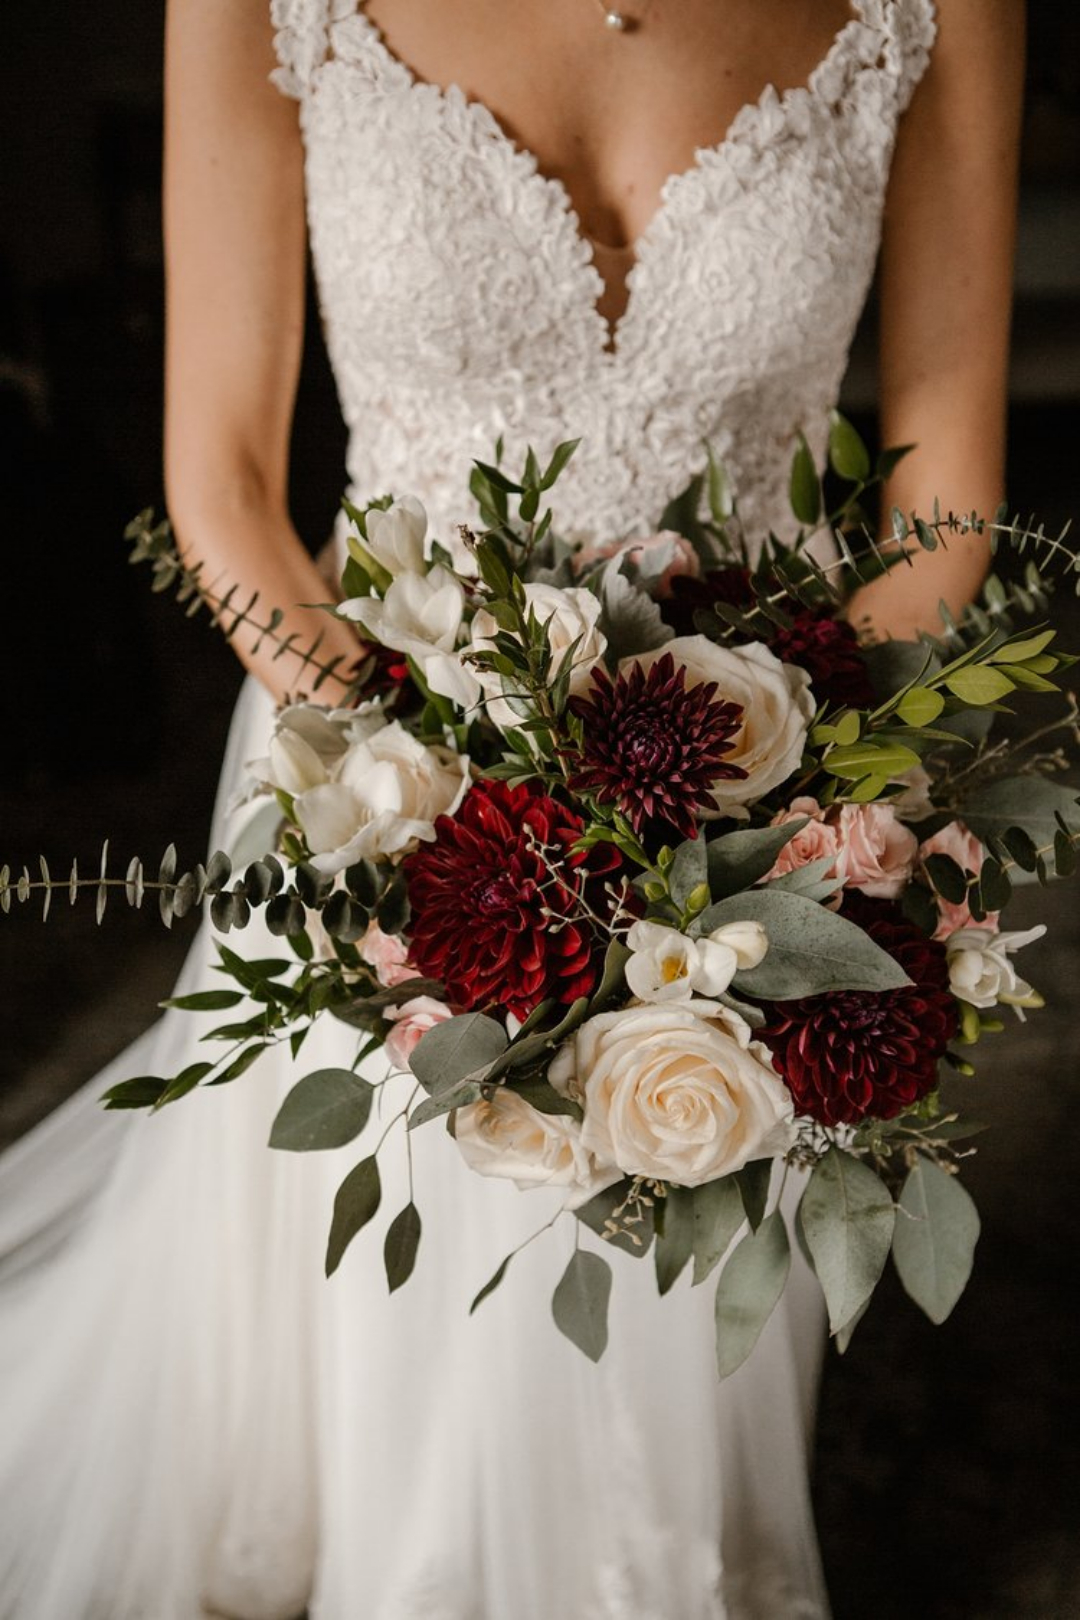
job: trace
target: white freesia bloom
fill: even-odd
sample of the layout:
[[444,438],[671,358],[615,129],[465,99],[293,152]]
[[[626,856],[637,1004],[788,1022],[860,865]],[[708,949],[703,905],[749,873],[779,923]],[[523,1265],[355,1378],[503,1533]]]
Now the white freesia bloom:
[[984,927],[965,927],[953,933],[946,941],[951,990],[958,998],[974,1007],[984,1009],[1000,1004],[1012,1005],[1022,1020],[1024,1007],[1038,1007],[1043,1005],[1042,997],[1018,975],[1010,958],[1016,951],[1046,934],[1045,924],[1025,931],[997,932]]
[[694,940],[665,924],[642,920],[630,927],[626,942],[633,953],[624,968],[627,985],[639,1000],[656,1003],[689,999],[693,996],[713,997],[727,989],[736,971],[758,965],[767,950],[767,937],[761,925],[750,921],[725,925],[708,935]]
[[[561,588],[535,582],[524,586],[526,613],[531,609],[539,623],[544,625],[552,655],[551,678],[558,676],[573,643],[578,642],[573,654],[574,666],[570,681],[571,690],[577,692],[588,686],[589,670],[602,659],[607,640],[597,626],[602,604],[592,592],[578,587]],[[485,712],[502,731],[517,726],[522,718],[503,697],[504,692],[512,692],[514,687],[495,672],[477,671],[477,678],[488,699]],[[472,620],[471,645],[473,650],[490,650],[499,627],[493,615],[485,609],[480,609]]]
[[586,1109],[581,1141],[599,1166],[694,1187],[739,1169],[751,1160],[784,1152],[794,1139],[792,1098],[772,1067],[767,1047],[754,1040],[746,1022],[717,1002],[694,1000],[631,1007],[588,1019],[571,1038],[572,1064]]
[[393,502],[388,509],[371,508],[366,515],[367,550],[386,571],[395,577],[404,572],[422,574],[426,571],[425,547],[424,542],[427,529],[427,516],[424,507],[415,497],[407,496]]
[[449,652],[454,648],[463,618],[464,594],[461,584],[449,570],[436,566],[426,575],[402,573],[391,582],[383,599],[371,596],[348,599],[339,605],[337,614],[360,624],[369,634],[384,645],[422,660],[434,650]]
[[576,1207],[619,1178],[618,1170],[599,1172],[583,1143],[581,1122],[567,1115],[541,1114],[509,1086],[497,1086],[489,1097],[455,1111],[455,1140],[468,1166],[482,1175],[513,1180],[522,1190],[541,1185],[563,1187],[572,1190],[566,1207]]
[[425,747],[396,721],[349,747],[332,780],[315,786],[295,797],[295,812],[318,871],[331,876],[360,859],[404,854],[418,840],[430,840],[433,836],[436,816],[456,810],[469,782],[468,758],[443,747]]
[[378,703],[374,702],[352,709],[329,710],[315,703],[289,704],[278,713],[267,758],[249,762],[249,768],[260,782],[294,796],[329,780],[352,743],[361,740],[386,724],[385,714]]
[[800,763],[809,725],[816,709],[807,672],[796,666],[781,662],[763,643],[750,643],[736,647],[720,647],[701,635],[673,639],[661,648],[623,660],[621,670],[637,662],[646,670],[666,653],[685,668],[687,688],[714,680],[717,684],[716,699],[740,703],[744,714],[724,761],[747,771],[744,780],[719,780],[711,787],[716,815],[742,817],[746,808],[791,776]]

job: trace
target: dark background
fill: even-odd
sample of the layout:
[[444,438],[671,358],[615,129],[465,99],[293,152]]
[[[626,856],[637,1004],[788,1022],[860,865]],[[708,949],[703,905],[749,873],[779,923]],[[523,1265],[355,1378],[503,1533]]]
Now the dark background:
[[[0,660],[0,861],[95,864],[108,833],[116,868],[136,851],[152,862],[171,839],[187,864],[202,856],[218,763],[239,674],[229,651],[202,620],[189,621],[127,564],[122,528],[141,507],[160,506],[162,286],[159,203],[162,4],[114,0],[6,0],[0,71]],[[1051,937],[1026,952],[1023,967],[1052,1004],[981,1051],[983,1077],[965,1087],[964,1106],[994,1124],[968,1174],[986,1229],[971,1289],[945,1328],[933,1330],[888,1283],[845,1358],[828,1357],[815,1481],[822,1540],[838,1620],[1080,1620],[1080,1478],[1073,1437],[1080,1352],[1074,1159],[1078,1042],[1074,1012],[1080,921],[1075,888],[1019,896],[1009,926],[1049,920]],[[1076,452],[1080,393],[1080,20],[1074,4],[1033,0],[1031,20],[1011,414],[1010,501],[1055,527],[1080,508]],[[0,1142],[28,1127],[147,1023],[172,982],[193,924],[166,935],[153,918],[114,907],[98,932],[88,900],[41,923],[28,910],[1,919]],[[314,321],[297,412],[293,506],[299,528],[314,548],[328,532],[343,476],[344,435]],[[849,410],[869,426],[873,400],[872,310],[857,345],[845,394]],[[1063,598],[1054,613],[1080,650],[1080,612]]]

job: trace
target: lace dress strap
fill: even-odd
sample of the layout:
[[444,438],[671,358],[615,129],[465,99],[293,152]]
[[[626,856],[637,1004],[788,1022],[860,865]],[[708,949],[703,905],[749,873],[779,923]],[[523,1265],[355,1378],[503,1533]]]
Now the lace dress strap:
[[330,55],[329,32],[332,24],[349,16],[355,10],[355,0],[270,0],[270,15],[274,33],[274,49],[280,65],[271,74],[271,80],[285,95],[302,100],[309,91],[315,72]]
[[867,12],[879,7],[886,13],[882,20],[888,32],[890,42],[889,61],[895,75],[898,114],[904,111],[928,66],[937,28],[935,0],[870,0],[860,8]]

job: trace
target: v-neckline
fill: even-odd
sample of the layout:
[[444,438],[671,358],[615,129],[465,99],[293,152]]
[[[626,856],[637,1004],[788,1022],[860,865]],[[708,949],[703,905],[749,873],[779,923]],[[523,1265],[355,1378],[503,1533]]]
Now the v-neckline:
[[513,136],[484,100],[468,96],[456,81],[445,85],[420,75],[390,46],[381,27],[366,12],[364,0],[357,0],[356,9],[336,21],[356,22],[386,67],[401,76],[408,90],[427,93],[448,107],[458,103],[474,118],[485,120],[493,140],[526,168],[527,175],[552,196],[575,250],[574,262],[590,285],[585,298],[599,341],[600,357],[611,364],[618,362],[636,310],[635,292],[641,269],[670,212],[674,196],[701,177],[705,167],[743,141],[769,108],[778,108],[786,118],[794,106],[816,97],[821,81],[829,78],[853,39],[868,25],[868,0],[848,0],[851,15],[834,36],[827,51],[802,82],[779,91],[772,80],[765,83],[756,98],[741,105],[717,142],[695,148],[689,165],[668,175],[660,188],[656,205],[642,232],[627,246],[632,258],[624,279],[625,303],[616,320],[609,319],[598,306],[608,286],[594,258],[597,244],[584,230],[582,220],[564,179],[543,169],[535,153]]

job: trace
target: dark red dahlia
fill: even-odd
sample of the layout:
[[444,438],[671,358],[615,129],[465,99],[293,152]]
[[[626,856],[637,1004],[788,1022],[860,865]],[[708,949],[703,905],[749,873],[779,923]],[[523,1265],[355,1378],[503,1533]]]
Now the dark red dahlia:
[[[876,700],[855,632],[847,621],[837,620],[829,609],[809,609],[792,600],[780,604],[792,622],[788,629],[762,620],[760,637],[781,661],[796,664],[807,670],[817,699],[846,707],[865,708]],[[695,633],[695,614],[721,603],[749,609],[754,600],[749,569],[731,565],[709,571],[699,579],[679,575],[672,582],[673,599],[661,605],[664,618],[681,636]]]
[[852,896],[843,911],[899,962],[912,982],[909,987],[883,992],[845,991],[772,1005],[761,1035],[772,1051],[774,1064],[794,1096],[796,1111],[827,1125],[854,1124],[868,1116],[887,1120],[907,1110],[935,1088],[938,1062],[958,1028],[958,1008],[950,990],[945,948],[902,918],[896,905]]
[[617,805],[638,832],[651,819],[669,823],[685,837],[695,836],[695,810],[712,805],[711,785],[720,780],[744,779],[746,771],[725,761],[742,720],[742,706],[716,697],[716,682],[685,686],[685,670],[666,652],[646,672],[638,662],[612,680],[600,665],[592,670],[590,692],[571,698],[569,707],[583,721],[584,733],[580,750],[569,757],[569,789]]
[[[567,1003],[591,992],[596,983],[598,943],[587,920],[579,915],[582,886],[621,863],[610,844],[584,854],[569,851],[585,829],[582,820],[552,799],[524,787],[486,780],[470,789],[456,813],[436,819],[434,841],[423,845],[404,862],[411,912],[409,958],[422,975],[443,981],[449,1002],[467,1010],[499,1005],[521,1019],[548,996]],[[603,900],[591,895],[593,910]]]

